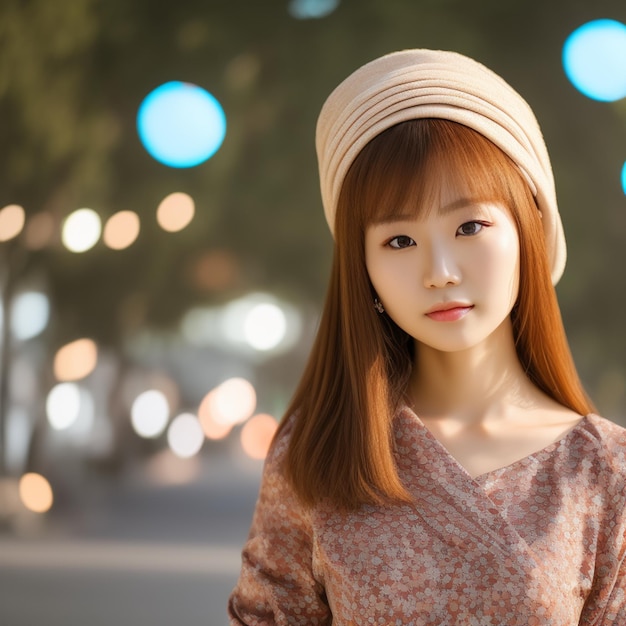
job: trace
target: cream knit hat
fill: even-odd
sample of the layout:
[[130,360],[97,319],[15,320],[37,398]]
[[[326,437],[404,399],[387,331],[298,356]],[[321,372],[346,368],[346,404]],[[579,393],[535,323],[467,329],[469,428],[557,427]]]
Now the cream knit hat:
[[323,106],[317,123],[316,142],[322,198],[327,221],[332,232],[339,193],[346,173],[356,156],[369,141],[386,129],[403,121],[424,118],[440,118],[460,123],[477,131],[497,145],[517,164],[527,181],[541,212],[553,284],[557,283],[563,272],[566,259],[566,244],[557,204],[553,176],[548,154],[537,120],[526,101],[500,77],[480,63],[454,52],[417,49],[397,52],[381,57],[359,68],[341,83],[330,95]]

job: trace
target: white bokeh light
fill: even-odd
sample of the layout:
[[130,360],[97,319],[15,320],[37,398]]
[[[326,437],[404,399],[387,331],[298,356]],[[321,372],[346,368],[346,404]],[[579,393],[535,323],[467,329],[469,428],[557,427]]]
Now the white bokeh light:
[[102,224],[99,215],[91,209],[83,208],[75,211],[68,216],[63,224],[62,233],[62,240],[67,249],[73,252],[79,253],[84,252],[90,249],[96,244],[100,237],[102,230]]
[[172,420],[167,432],[168,443],[171,450],[178,456],[182,458],[189,458],[197,454],[200,450],[203,444],[205,438],[204,433],[199,421],[193,414],[187,413],[182,413]]
[[170,411],[167,399],[163,393],[157,390],[149,390],[140,394],[133,403],[131,410],[131,422],[134,429],[137,434],[145,438],[156,438],[164,431],[168,421]]
[[261,351],[270,350],[278,346],[285,337],[287,325],[285,315],[280,307],[272,303],[263,303],[253,306],[246,316],[244,323],[244,333],[247,341],[254,348]]
[[[256,354],[260,358],[264,358],[263,354],[273,354],[287,350],[297,343],[301,333],[301,315],[292,307],[269,294],[259,293],[252,293],[229,303],[222,309],[219,321],[219,326],[213,324],[219,331],[223,341],[233,348],[250,355]],[[206,334],[207,340],[211,339]]]
[[56,430],[63,430],[69,428],[77,419],[79,415],[81,404],[81,398],[80,389],[75,383],[61,383],[52,388],[47,397],[46,404],[46,412],[49,423]]
[[37,336],[47,327],[49,319],[50,310],[50,306],[48,298],[45,294],[34,292],[27,292],[17,295],[12,305],[11,326],[12,333],[18,340],[26,340]]

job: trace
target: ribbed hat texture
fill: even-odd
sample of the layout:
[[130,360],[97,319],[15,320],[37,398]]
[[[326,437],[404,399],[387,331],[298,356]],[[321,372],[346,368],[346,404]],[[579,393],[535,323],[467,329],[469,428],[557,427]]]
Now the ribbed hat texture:
[[551,164],[542,134],[532,110],[522,97],[500,77],[480,63],[455,52],[415,49],[392,53],[370,62],[358,69],[344,80],[330,95],[323,106],[317,122],[316,141],[322,199],[327,221],[332,233],[338,197],[345,175],[356,156],[371,139],[392,126],[411,119],[438,118],[453,121],[474,129],[497,145],[516,163],[529,184],[541,212],[553,284],[557,283],[563,273],[566,259],[566,245],[557,203]]

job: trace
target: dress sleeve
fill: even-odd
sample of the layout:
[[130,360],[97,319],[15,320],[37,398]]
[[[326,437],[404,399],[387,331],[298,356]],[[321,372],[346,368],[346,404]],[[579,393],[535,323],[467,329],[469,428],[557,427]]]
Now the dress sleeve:
[[313,571],[313,541],[309,514],[300,503],[281,471],[281,461],[286,449],[286,436],[276,441],[266,461],[259,495],[248,539],[242,553],[242,568],[238,582],[229,599],[228,610],[230,625],[262,626],[285,625],[326,625],[332,623],[332,615],[326,600],[323,586],[315,577]]
[[579,624],[581,626],[612,626],[626,624],[626,444],[620,430],[619,446],[613,446],[611,450],[611,467],[610,480],[606,481],[604,497],[605,505],[603,512],[598,511],[596,517],[599,521],[600,533],[595,561],[593,586],[585,604]]
[[[579,622],[580,626],[613,626],[617,624],[626,624],[626,556],[622,556],[621,561],[605,566],[608,576],[604,579],[604,584],[596,589],[586,604]],[[610,567],[611,573],[608,573]]]
[[601,622],[602,625],[626,624],[626,557],[622,557],[621,563],[619,565],[617,576],[610,594],[607,601],[607,606]]

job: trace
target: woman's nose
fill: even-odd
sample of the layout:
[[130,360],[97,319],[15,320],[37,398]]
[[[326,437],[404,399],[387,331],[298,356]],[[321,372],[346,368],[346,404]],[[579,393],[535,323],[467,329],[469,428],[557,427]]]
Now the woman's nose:
[[461,280],[460,272],[451,250],[446,246],[441,244],[432,244],[426,254],[427,255],[424,271],[424,286],[427,288],[441,288],[458,284]]

